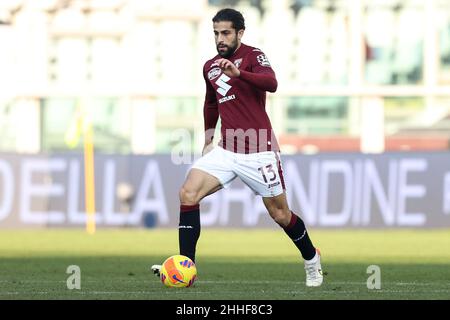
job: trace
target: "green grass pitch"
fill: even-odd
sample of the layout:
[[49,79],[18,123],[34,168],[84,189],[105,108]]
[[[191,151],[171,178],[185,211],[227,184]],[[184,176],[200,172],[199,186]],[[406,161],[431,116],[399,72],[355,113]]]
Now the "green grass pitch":
[[[170,255],[178,253],[178,237],[176,229],[99,229],[95,235],[87,235],[82,229],[4,230],[0,232],[0,299],[215,299],[237,300],[341,299],[450,299],[450,230],[309,230],[313,241],[322,250],[322,267],[327,273],[324,284],[318,288],[306,288],[303,264],[294,245],[281,230],[243,229],[239,230],[203,228],[197,251],[197,265],[199,278],[193,288],[165,288],[149,269],[152,264],[160,263]],[[81,270],[81,290],[68,290],[66,283],[69,276],[66,272],[68,265],[78,265]],[[372,264],[381,268],[381,289],[367,289],[367,269]]]

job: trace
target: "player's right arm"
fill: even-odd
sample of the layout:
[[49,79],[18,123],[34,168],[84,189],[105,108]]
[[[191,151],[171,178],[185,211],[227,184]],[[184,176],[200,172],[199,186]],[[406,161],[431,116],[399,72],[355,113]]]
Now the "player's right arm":
[[208,79],[204,67],[203,74],[206,85],[206,91],[203,111],[204,117],[205,140],[203,149],[202,156],[211,150],[214,136],[214,132],[218,121],[219,116],[217,99],[215,91]]

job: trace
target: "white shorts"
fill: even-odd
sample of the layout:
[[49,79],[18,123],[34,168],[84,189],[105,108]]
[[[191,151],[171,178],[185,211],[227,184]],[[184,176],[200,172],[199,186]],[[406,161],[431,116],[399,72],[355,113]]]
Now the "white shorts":
[[238,177],[248,186],[252,189],[254,193],[263,197],[272,197],[277,196],[283,193],[285,189],[282,169],[279,152],[271,151],[247,154],[236,153],[226,150],[219,146],[215,146],[209,153],[198,159],[191,167],[197,169],[204,171],[218,179],[224,188],[228,188],[233,180]]

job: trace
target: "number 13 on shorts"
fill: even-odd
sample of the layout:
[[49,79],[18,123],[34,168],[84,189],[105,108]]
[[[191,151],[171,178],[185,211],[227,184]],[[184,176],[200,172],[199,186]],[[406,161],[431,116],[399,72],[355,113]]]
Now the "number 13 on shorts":
[[271,164],[258,168],[258,170],[261,174],[263,178],[265,183],[272,182],[276,180],[277,178],[277,174],[275,170],[274,169],[272,164]]

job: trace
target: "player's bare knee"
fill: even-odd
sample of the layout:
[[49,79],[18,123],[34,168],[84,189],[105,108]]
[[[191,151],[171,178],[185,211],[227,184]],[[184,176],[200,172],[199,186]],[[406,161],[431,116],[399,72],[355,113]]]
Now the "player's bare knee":
[[179,193],[179,195],[180,203],[184,205],[192,205],[197,204],[199,200],[198,197],[198,192],[194,191],[196,190],[191,190],[183,186],[180,190]]
[[275,209],[271,211],[271,216],[276,223],[283,227],[287,227],[289,225],[290,221],[290,212],[283,209]]

